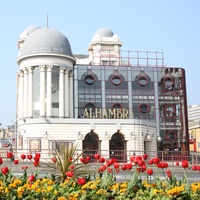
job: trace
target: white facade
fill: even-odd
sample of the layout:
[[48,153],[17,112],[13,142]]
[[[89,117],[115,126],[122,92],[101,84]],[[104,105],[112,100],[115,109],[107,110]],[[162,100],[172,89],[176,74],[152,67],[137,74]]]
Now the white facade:
[[196,121],[200,121],[200,105],[191,105],[193,106],[188,106],[188,120],[189,122]]
[[[74,113],[77,101],[77,96],[73,89],[77,87],[74,75],[74,64],[111,65],[117,65],[121,64],[119,51],[122,44],[117,36],[107,29],[100,29],[92,40],[88,48],[89,56],[81,59],[72,55],[70,45],[65,37],[58,32],[51,29],[41,29],[38,27],[30,26],[22,33],[18,42],[19,54],[17,61],[19,65],[18,82],[17,107],[17,148],[21,149],[45,151],[52,149],[54,142],[78,143],[81,150],[83,142],[87,134],[91,132],[98,136],[99,144],[99,150],[110,151],[109,142],[115,133],[121,134],[124,139],[124,150],[136,152],[151,151],[153,157],[157,149],[158,123],[139,119],[90,119],[78,118],[77,113]],[[105,33],[105,37],[101,35]]]

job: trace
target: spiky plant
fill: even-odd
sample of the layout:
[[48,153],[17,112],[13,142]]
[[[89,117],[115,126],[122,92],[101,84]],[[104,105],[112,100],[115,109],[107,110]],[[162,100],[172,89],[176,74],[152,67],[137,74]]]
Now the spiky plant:
[[[47,163],[43,163],[43,167],[44,166],[50,171],[52,178],[53,178],[57,181],[62,182],[67,178],[66,172],[70,171],[77,172],[77,170],[81,169],[83,166],[82,164],[78,162],[80,157],[81,157],[84,152],[78,153],[78,148],[77,144],[71,147],[67,146],[69,145],[62,144],[60,145],[60,149],[55,149],[51,156],[51,161]],[[73,165],[73,169],[72,167]]]

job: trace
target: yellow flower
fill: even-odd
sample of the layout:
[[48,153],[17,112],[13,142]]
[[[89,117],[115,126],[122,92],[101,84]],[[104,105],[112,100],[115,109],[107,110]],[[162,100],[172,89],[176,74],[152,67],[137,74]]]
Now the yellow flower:
[[49,192],[54,188],[52,186],[48,186],[47,189],[48,193]]
[[95,190],[93,189],[97,189],[97,186],[94,184],[93,183],[90,187],[90,189]]
[[177,186],[176,186],[170,190],[167,191],[168,196],[178,196],[183,190],[184,192],[184,187],[183,186],[185,185],[183,185],[179,187]]
[[100,195],[105,194],[106,194],[106,190],[102,188],[100,189],[95,193],[98,194],[102,194]]
[[8,188],[6,186],[5,191],[6,194],[10,192]]
[[58,193],[59,192],[55,189],[54,191],[54,195],[57,195]]
[[128,184],[127,182],[122,182],[120,185],[121,188],[126,188]]
[[61,196],[60,198],[59,196],[57,200],[67,200],[65,197]]
[[122,190],[121,188],[119,192],[121,193],[125,193],[126,192],[126,188],[122,188]]

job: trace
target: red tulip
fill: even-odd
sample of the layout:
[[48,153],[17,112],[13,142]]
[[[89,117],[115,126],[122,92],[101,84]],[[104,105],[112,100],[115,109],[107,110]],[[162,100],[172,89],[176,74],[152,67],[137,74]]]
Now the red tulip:
[[165,163],[163,162],[160,163],[160,168],[163,168],[161,169],[165,168]]
[[182,162],[182,166],[183,168],[187,168],[189,166],[188,161],[184,160]]
[[70,170],[73,170],[75,166],[73,165],[71,165],[70,168]]
[[120,163],[115,162],[113,165],[115,169],[118,169],[120,165],[118,164]]
[[26,155],[25,154],[21,154],[21,158],[23,161],[26,157]]
[[52,157],[51,160],[55,163],[57,161],[56,157]]
[[154,164],[158,164],[160,161],[160,159],[156,157],[154,159],[153,157],[153,162]]
[[85,160],[89,162],[91,158],[89,157],[91,156],[86,156]]
[[200,166],[197,166],[197,170],[200,171]]
[[35,178],[35,176],[34,175],[30,175],[28,178],[28,179],[30,182],[34,182]]
[[66,174],[67,177],[73,177],[74,176],[74,172],[72,171],[67,171]]
[[175,163],[176,166],[179,166],[179,162],[177,160]]
[[112,168],[107,168],[107,172],[109,173],[112,173]]
[[165,163],[165,168],[168,168],[168,163]]
[[84,178],[79,178],[77,181],[78,185],[84,185],[86,183],[86,179]]
[[37,162],[39,162],[40,158],[38,157],[34,157],[34,161]]
[[139,166],[143,166],[144,165],[144,161],[143,160],[139,160],[138,163]]
[[138,173],[143,172],[142,168],[140,167],[138,167],[137,170]]
[[128,163],[127,162],[126,167],[127,170],[131,170],[132,168],[132,163]]
[[143,173],[146,169],[146,165],[143,165],[141,168]]
[[2,170],[1,171],[3,175],[6,175],[7,174],[9,170],[8,171],[8,167],[4,167],[0,169]]
[[81,157],[80,160],[83,164],[85,160],[84,157]]
[[117,172],[115,173],[119,173],[120,170],[118,169],[114,170]]
[[145,154],[142,156],[145,161],[148,157],[148,156],[149,155]]
[[197,170],[197,166],[192,166],[192,170],[196,171]]
[[39,153],[35,153],[35,157],[41,158],[39,157],[41,157],[41,154]]
[[150,168],[151,169],[147,169],[146,172],[148,175],[152,175],[153,174],[153,170]]
[[27,157],[30,161],[32,159],[32,155],[30,154],[28,154]]
[[160,168],[161,168],[161,163],[156,164],[157,167]]
[[121,166],[121,169],[124,171],[127,169],[125,164]]
[[3,162],[3,160],[0,156],[0,166]]
[[99,173],[104,171],[104,167],[102,166],[98,168],[98,173]]
[[112,165],[113,163],[113,161],[114,160],[110,159],[106,161],[106,163],[108,167]]
[[103,157],[102,156],[99,160],[99,163],[104,163],[105,162],[105,158]]
[[80,160],[83,164],[88,164],[90,159],[90,157],[88,156],[86,157],[81,157]]
[[154,164],[153,163],[153,160],[149,160],[148,163],[150,165]]
[[37,167],[39,166],[39,162],[33,162],[33,164],[36,168]]
[[131,162],[134,162],[135,158],[135,156],[131,156],[130,159]]
[[28,166],[22,166],[23,171],[24,170],[28,169]]
[[13,153],[11,152],[7,152],[7,158],[12,158],[13,157]]
[[166,173],[167,175],[172,173],[171,172],[170,170],[166,170]]
[[18,165],[16,164],[18,164],[18,160],[14,160],[14,164]]
[[99,154],[94,154],[94,158],[97,160],[99,160],[100,156]]

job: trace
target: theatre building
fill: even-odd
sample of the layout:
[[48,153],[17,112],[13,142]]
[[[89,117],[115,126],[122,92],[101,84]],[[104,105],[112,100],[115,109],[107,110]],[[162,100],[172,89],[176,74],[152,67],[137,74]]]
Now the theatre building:
[[32,24],[22,32],[18,41],[19,54],[17,60],[19,67],[17,78],[17,149],[26,149],[30,151],[50,151],[55,148],[59,148],[60,144],[72,145],[78,143],[80,149],[85,149],[112,157],[116,157],[123,162],[130,155],[146,152],[152,156],[156,155],[156,151],[178,150],[183,153],[188,150],[189,144],[188,139],[186,90],[185,69],[177,67],[167,67],[164,63],[164,56],[162,52],[133,51],[123,51],[121,39],[109,29],[103,28],[97,30],[88,46],[88,54],[73,54],[67,37],[58,31],[51,28],[41,28]]

